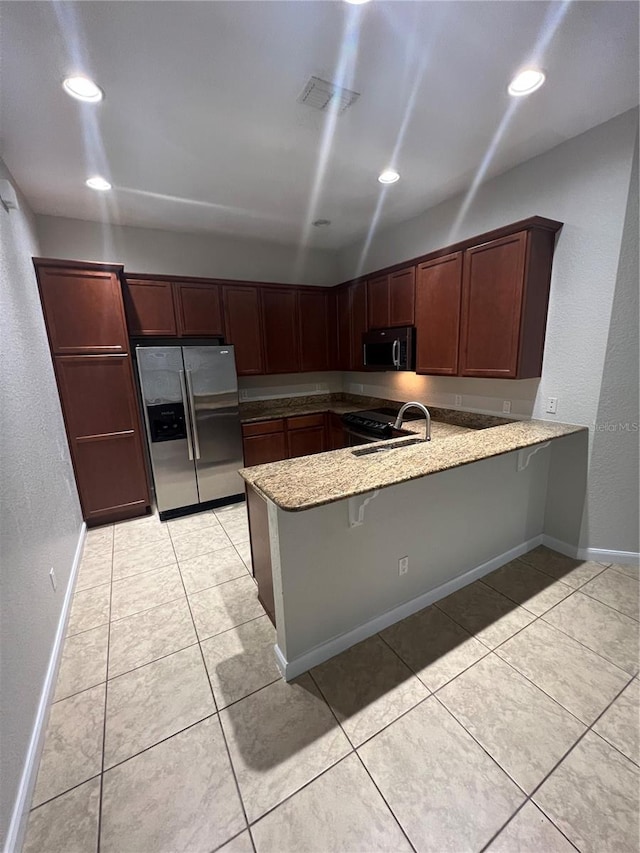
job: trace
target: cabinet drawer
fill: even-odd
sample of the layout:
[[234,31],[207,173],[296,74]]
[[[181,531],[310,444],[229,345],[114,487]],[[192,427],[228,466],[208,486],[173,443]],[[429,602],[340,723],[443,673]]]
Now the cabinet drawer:
[[242,425],[242,431],[243,437],[247,437],[268,434],[278,432],[282,432],[284,429],[284,419],[280,418],[281,419],[275,419],[245,424]]
[[297,416],[287,418],[287,430],[305,429],[313,427],[324,427],[325,421],[324,413],[322,413],[309,415]]

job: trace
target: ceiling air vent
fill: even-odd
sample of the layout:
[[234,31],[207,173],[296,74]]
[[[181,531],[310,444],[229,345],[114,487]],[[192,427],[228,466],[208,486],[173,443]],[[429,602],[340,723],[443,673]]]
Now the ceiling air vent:
[[341,114],[355,102],[360,96],[358,92],[343,88],[317,77],[312,76],[309,80],[297,101],[320,111],[327,111],[330,107],[337,108],[337,112]]

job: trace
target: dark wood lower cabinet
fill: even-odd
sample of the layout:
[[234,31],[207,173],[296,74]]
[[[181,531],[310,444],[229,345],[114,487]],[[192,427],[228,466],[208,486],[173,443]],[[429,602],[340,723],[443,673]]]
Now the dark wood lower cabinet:
[[[329,425],[331,413],[317,413],[313,414],[255,422],[243,425],[244,462],[246,467],[323,452],[333,448]],[[332,416],[338,419],[341,443],[335,446],[344,446],[344,437],[341,422],[338,416]],[[337,442],[338,425],[333,421]]]
[[286,423],[287,435],[288,457],[291,458],[323,452],[328,449],[326,430],[326,418],[324,413],[288,418]]
[[104,523],[145,513],[149,503],[140,434],[132,430],[126,432],[71,439],[71,448],[84,517],[89,525]]
[[275,613],[268,517],[267,502],[255,492],[251,487],[247,486],[246,491],[250,533],[253,573],[258,586],[258,597],[267,614],[274,625],[276,624]]
[[340,416],[330,411],[327,416],[327,427],[329,450],[341,449],[347,446],[344,428]]
[[143,513],[149,504],[149,497],[137,407],[129,355],[90,355],[86,356],[57,356],[54,363],[83,513],[87,523],[102,523]]
[[244,463],[246,467],[280,461],[287,458],[286,437],[284,431],[262,435],[243,437],[244,457]]

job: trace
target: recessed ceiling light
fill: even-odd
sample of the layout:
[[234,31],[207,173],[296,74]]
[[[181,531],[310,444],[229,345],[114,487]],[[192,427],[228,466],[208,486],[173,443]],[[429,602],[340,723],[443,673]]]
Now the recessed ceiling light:
[[370,2],[370,0],[346,0],[344,1],[352,5],[362,5],[368,2]]
[[378,177],[378,181],[383,184],[392,184],[398,181],[400,177],[399,173],[392,169],[385,169]]
[[509,94],[516,97],[530,94],[540,88],[545,81],[545,75],[542,71],[535,69],[525,69],[517,74],[512,80],[508,87]]
[[95,176],[86,180],[86,186],[92,189],[100,191],[107,191],[111,189],[112,185],[107,180],[100,176]]
[[72,97],[78,100],[91,103],[96,103],[102,100],[104,96],[102,89],[92,80],[83,76],[73,76],[65,79],[62,84],[65,91]]

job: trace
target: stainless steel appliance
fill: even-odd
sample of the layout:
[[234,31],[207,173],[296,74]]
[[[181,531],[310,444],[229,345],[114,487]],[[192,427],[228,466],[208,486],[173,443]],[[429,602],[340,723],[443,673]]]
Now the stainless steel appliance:
[[[398,415],[398,409],[384,407],[376,410],[364,410],[347,413],[341,416],[347,446],[351,447],[363,444],[414,435],[412,432],[395,428],[394,424]],[[415,413],[406,413],[404,419],[413,420],[422,416]]]
[[415,370],[415,329],[411,326],[403,327],[373,330],[363,333],[363,361],[365,370],[385,371],[396,370]]
[[237,379],[233,346],[136,346],[136,355],[157,505],[161,519],[181,514],[204,504],[215,506],[243,498],[243,484],[237,472],[243,463],[242,439],[239,412]]

